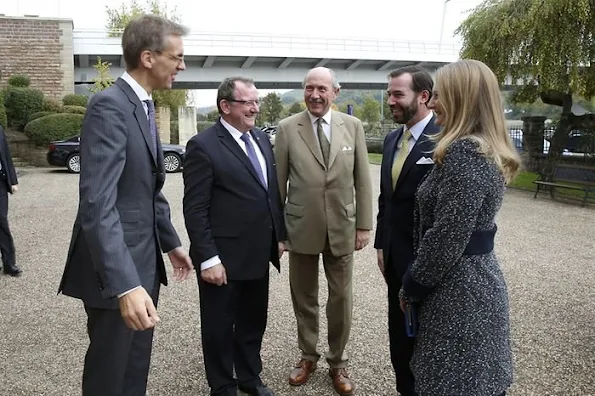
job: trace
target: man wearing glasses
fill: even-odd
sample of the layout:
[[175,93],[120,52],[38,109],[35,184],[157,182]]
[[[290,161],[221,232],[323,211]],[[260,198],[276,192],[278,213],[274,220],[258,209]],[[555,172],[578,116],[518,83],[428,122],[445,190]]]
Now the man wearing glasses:
[[59,289],[64,294],[82,300],[87,316],[87,328],[90,342],[85,358],[82,383],[82,395],[114,395],[137,396],[145,395],[149,370],[154,326],[160,321],[156,308],[161,284],[167,285],[167,276],[162,253],[168,253],[176,278],[183,281],[194,268],[171,222],[169,205],[161,191],[165,181],[163,154],[155,119],[155,108],[151,95],[156,89],[170,89],[178,72],[184,70],[182,37],[188,31],[184,27],[159,16],[145,15],[130,22],[125,29],[122,38],[122,47],[127,71],[110,87],[94,96],[89,103],[83,123],[81,137],[81,167],[79,193],[79,206],[65,269]]
[[220,118],[215,125],[196,135],[188,142],[183,173],[185,187],[183,205],[186,226],[191,244],[190,255],[194,263],[200,266],[199,287],[202,343],[206,376],[213,396],[237,396],[237,390],[256,396],[272,396],[273,392],[260,379],[262,368],[260,351],[267,320],[269,281],[269,262],[279,270],[279,260],[285,249],[285,230],[276,175],[273,150],[267,136],[254,125],[259,110],[258,92],[251,79],[236,77],[224,80],[218,88],[217,103]]

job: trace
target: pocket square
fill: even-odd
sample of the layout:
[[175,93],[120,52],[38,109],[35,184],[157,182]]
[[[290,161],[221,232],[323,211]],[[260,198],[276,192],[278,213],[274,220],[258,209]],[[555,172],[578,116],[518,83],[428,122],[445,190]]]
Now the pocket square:
[[353,150],[352,147],[348,146],[343,146],[342,149],[342,151],[349,151]]
[[416,163],[417,164],[434,164],[434,160],[433,162],[432,158],[421,157]]

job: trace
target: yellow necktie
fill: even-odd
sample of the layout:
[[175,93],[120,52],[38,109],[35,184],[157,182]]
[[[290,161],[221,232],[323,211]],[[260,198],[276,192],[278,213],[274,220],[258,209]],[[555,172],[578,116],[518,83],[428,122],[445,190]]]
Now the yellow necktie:
[[393,191],[394,190],[405,161],[409,153],[409,141],[411,137],[411,133],[409,129],[408,129],[403,132],[394,162],[391,170]]

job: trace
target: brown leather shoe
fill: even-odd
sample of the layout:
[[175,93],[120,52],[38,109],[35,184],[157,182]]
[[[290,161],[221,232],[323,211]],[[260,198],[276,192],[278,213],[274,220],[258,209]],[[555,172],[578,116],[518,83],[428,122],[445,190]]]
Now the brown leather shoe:
[[350,396],[354,393],[355,387],[347,372],[345,368],[330,368],[329,371],[329,375],[332,379],[334,388],[336,392],[343,396]]
[[290,372],[289,379],[290,385],[295,386],[299,386],[305,384],[308,380],[312,372],[316,371],[316,363],[306,359],[301,359],[296,365],[294,369]]

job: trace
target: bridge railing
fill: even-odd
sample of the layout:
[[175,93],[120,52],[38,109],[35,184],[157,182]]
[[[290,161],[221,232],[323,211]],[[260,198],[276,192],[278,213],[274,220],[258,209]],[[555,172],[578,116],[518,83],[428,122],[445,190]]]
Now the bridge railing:
[[[402,40],[386,40],[363,38],[317,38],[304,36],[274,35],[250,33],[246,34],[236,33],[232,34],[218,33],[192,33],[185,37],[185,46],[190,47],[231,48],[276,49],[310,51],[360,52],[375,53],[402,53],[447,56],[457,56],[461,46],[456,43],[444,43],[424,41]],[[120,37],[110,37],[110,31],[103,29],[99,30],[75,29],[73,35],[75,45],[86,46],[120,46]]]

